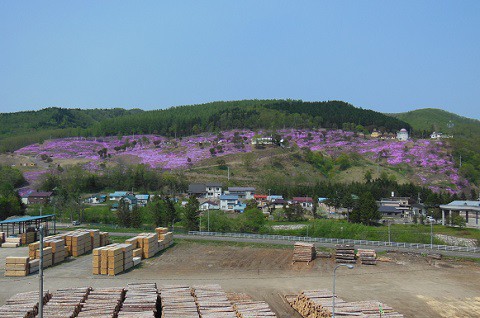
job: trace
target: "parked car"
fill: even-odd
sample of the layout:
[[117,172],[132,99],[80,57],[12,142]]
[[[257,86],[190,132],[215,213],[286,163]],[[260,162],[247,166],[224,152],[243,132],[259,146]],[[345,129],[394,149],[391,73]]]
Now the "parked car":
[[73,227],[74,226],[77,226],[81,224],[80,221],[76,220],[72,222]]
[[426,222],[429,223],[435,224],[436,222],[436,220],[431,216],[427,216],[426,218]]

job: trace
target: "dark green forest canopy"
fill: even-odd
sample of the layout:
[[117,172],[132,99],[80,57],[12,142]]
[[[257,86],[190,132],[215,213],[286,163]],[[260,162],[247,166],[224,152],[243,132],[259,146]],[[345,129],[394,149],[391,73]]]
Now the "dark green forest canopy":
[[368,130],[375,128],[382,128],[388,131],[394,131],[404,128],[411,129],[408,124],[398,119],[376,112],[355,107],[347,103],[339,101],[317,102],[308,102],[289,100],[244,100],[240,101],[222,101],[196,105],[172,107],[167,109],[150,111],[115,109],[91,109],[87,110],[54,108],[49,108],[38,111],[0,114],[0,152],[12,151],[32,143],[41,142],[49,138],[58,138],[76,136],[97,136],[137,134],[156,134],[170,136],[185,136],[199,133],[235,129],[325,128],[342,128],[346,123],[351,127],[359,126]]

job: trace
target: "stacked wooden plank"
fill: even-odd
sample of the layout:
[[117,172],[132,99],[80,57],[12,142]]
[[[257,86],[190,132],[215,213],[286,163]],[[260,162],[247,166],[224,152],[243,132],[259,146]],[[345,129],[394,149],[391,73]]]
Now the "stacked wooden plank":
[[133,246],[130,244],[113,244],[103,247],[95,248],[93,251],[93,257],[92,262],[93,268],[92,273],[95,275],[105,275],[114,276],[120,273],[133,267],[134,266],[133,255]]
[[65,241],[67,250],[69,255],[76,257],[82,255],[91,250],[91,244],[90,233],[83,231],[73,231],[65,234]]
[[85,287],[81,288],[71,288],[58,290],[52,294],[52,296],[48,303],[44,306],[43,313],[43,317],[48,318],[72,318],[77,316],[81,309],[87,297],[91,290],[91,287]]
[[263,318],[261,317],[268,318],[277,317],[277,315],[272,311],[267,303],[263,301],[250,301],[244,302],[234,303],[234,307],[236,314],[238,318]]
[[20,236],[22,245],[23,244],[29,244],[35,241],[36,239],[36,232],[32,231],[27,231],[29,232],[23,233]]
[[[5,318],[33,318],[38,314],[38,308],[39,292],[28,292],[24,293],[17,294],[8,300],[5,305],[0,307],[0,317]],[[51,297],[51,295],[48,291],[44,293],[43,302],[45,305]]]
[[127,285],[125,299],[118,315],[119,318],[137,318],[139,317],[144,318],[157,317],[157,312],[160,312],[160,301],[156,284],[154,283],[132,283]]
[[[311,290],[309,291],[302,291],[299,295],[291,297],[285,297],[290,304],[302,317],[315,318],[325,318],[331,316],[331,312],[325,307],[332,303],[332,292],[325,290]],[[343,303],[344,301],[340,299],[336,299],[336,302]]]
[[51,247],[52,251],[52,261],[53,265],[55,265],[65,260],[67,251],[66,250],[64,240],[57,238],[53,238],[55,239],[46,239],[44,242],[44,246],[49,247]]
[[361,264],[370,265],[376,265],[377,261],[376,257],[376,253],[375,250],[371,249],[358,249],[357,252],[357,256],[360,260]]
[[308,263],[312,261],[315,257],[316,253],[314,243],[295,242],[294,247],[293,262],[306,262]]
[[226,294],[218,284],[214,284],[210,285],[201,285],[193,286],[192,293],[195,299],[200,317],[205,318],[214,318],[218,317],[225,318],[236,318],[237,315],[232,305],[228,299]]
[[38,259],[34,259],[29,261],[29,274],[31,274],[35,273],[39,271],[40,260]]
[[5,232],[0,232],[0,245],[4,243],[5,241]]
[[87,299],[83,305],[77,317],[82,318],[100,318],[116,318],[124,300],[125,294],[125,289],[121,288],[102,288],[100,289],[95,289],[90,292]]
[[108,232],[99,232],[100,244],[100,246],[105,246],[111,244]]
[[198,310],[195,301],[194,297],[192,296],[190,287],[186,286],[168,285],[162,287],[160,291],[161,299],[162,313],[161,318],[199,318]]
[[155,233],[142,233],[142,234],[138,236],[140,244],[142,248],[142,256],[145,260],[146,259],[150,258],[156,255],[160,250],[159,251],[158,239],[158,235]]
[[[45,268],[49,267],[53,265],[53,260],[52,247],[44,247],[43,250],[43,268]],[[35,259],[40,259],[40,250],[36,250],[35,253]]]
[[155,229],[156,232],[158,236],[159,249],[160,251],[167,248],[173,244],[173,234],[172,232],[168,232],[168,228],[162,227],[160,227]]
[[29,274],[29,257],[6,257],[5,272],[5,276],[15,277],[26,276]]
[[1,247],[4,248],[16,248],[20,246],[22,242],[20,237],[7,237]]
[[341,263],[345,264],[356,263],[355,254],[355,250],[353,245],[343,244],[340,244],[336,245],[336,253],[335,257],[337,263]]

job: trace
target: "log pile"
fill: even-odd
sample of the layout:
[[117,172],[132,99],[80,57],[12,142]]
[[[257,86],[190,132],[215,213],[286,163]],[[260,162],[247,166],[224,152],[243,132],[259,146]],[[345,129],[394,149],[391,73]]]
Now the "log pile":
[[[28,292],[24,293],[17,294],[8,300],[5,305],[0,307],[0,317],[5,318],[33,318],[38,314],[38,308],[39,292]],[[43,302],[45,305],[51,297],[51,295],[48,291],[44,293]]]
[[160,306],[160,302],[157,287],[155,283],[142,283],[138,284],[127,284],[125,299],[119,313],[118,318],[150,318],[157,317],[157,312],[159,312]]
[[356,263],[354,246],[352,245],[345,245],[339,244],[337,245],[336,246],[336,253],[335,257],[337,263],[341,263],[346,264]]
[[234,308],[236,312],[237,318],[268,318],[277,317],[275,313],[272,312],[269,306],[266,302],[262,301],[249,301],[247,302],[242,302],[234,303]]
[[369,249],[358,249],[357,252],[357,256],[360,260],[361,264],[370,265],[376,265],[377,260],[376,258],[376,254],[375,250]]
[[161,299],[161,304],[162,310],[161,318],[199,318],[198,310],[193,296],[192,296],[190,287],[186,286],[168,285],[162,287],[160,291]]
[[77,317],[78,313],[79,313],[91,290],[91,287],[85,287],[81,288],[73,288],[58,290],[54,293],[49,301],[44,307],[43,313],[45,318],[70,318]]
[[309,263],[310,262],[315,258],[316,254],[315,247],[313,243],[295,242],[294,246],[293,262],[305,262]]
[[5,272],[5,276],[14,277],[27,276],[29,273],[29,257],[6,257]]
[[107,318],[116,318],[124,300],[125,294],[125,290],[122,288],[103,288],[91,290],[89,294],[77,317],[82,318],[100,318],[98,317]]
[[[308,318],[320,318],[331,317],[332,307],[332,292],[328,290],[311,290],[302,292],[297,296],[285,296],[290,305],[303,317]],[[403,318],[403,315],[395,312],[393,308],[389,306],[373,300],[367,301],[347,302],[337,297],[335,299],[335,315],[341,317],[349,317],[378,318],[382,317],[389,318]],[[380,310],[384,311],[383,312],[380,317]]]
[[199,315],[203,318],[214,318],[218,317],[225,318],[236,318],[237,316],[235,311],[232,305],[228,299],[226,293],[222,289],[220,285],[216,284],[210,285],[201,285],[193,286],[192,290],[192,294],[195,298],[195,301],[197,305]]

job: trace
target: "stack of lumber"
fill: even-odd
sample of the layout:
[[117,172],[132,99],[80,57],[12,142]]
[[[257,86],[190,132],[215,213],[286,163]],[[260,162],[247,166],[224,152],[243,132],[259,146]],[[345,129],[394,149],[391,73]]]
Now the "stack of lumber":
[[[84,229],[82,230],[78,230],[81,232],[85,232],[89,234],[90,238],[90,243],[88,244],[89,243],[86,244],[88,252],[95,248],[97,248],[105,245],[101,245],[100,232],[99,230],[91,229]],[[101,233],[105,233],[107,232],[103,232]]]
[[91,244],[90,233],[83,231],[73,231],[65,234],[65,241],[67,248],[68,254],[77,257],[86,253],[91,250]]
[[155,229],[156,232],[158,236],[159,250],[163,250],[167,248],[173,244],[173,234],[172,232],[168,232],[168,228],[162,227],[160,227]]
[[308,263],[312,261],[315,257],[316,253],[315,248],[313,243],[295,242],[294,247],[293,262],[306,262]]
[[35,273],[39,271],[40,260],[38,259],[34,259],[29,261],[29,274],[31,274]]
[[133,267],[134,266],[133,253],[133,245],[124,243],[126,244],[113,244],[103,247],[95,248],[93,251],[93,257],[92,262],[93,268],[92,273],[95,275],[105,275],[114,276],[120,273]]
[[[29,292],[17,294],[8,300],[4,306],[0,307],[0,317],[5,318],[33,318],[37,315],[38,311],[38,306],[39,292]],[[51,294],[47,291],[44,295],[43,300],[44,305],[50,300]]]
[[91,290],[91,288],[87,287],[81,288],[73,288],[57,290],[52,296],[48,303],[44,306],[43,313],[44,313],[43,317],[48,318],[72,318],[77,316],[81,309],[87,297]]
[[5,241],[5,232],[0,232],[0,245],[4,243]]
[[20,246],[21,244],[21,238],[17,237],[7,237],[1,247],[6,248],[15,248]]
[[234,307],[236,314],[238,318],[258,318],[267,317],[265,318],[277,317],[275,313],[272,312],[269,306],[266,302],[262,301],[250,301],[248,302],[244,302],[234,303]]
[[158,239],[158,235],[153,233],[143,233],[138,236],[137,236],[139,240],[139,243],[142,249],[142,256],[145,260],[146,259],[150,258],[156,255],[160,250],[159,251]]
[[198,312],[202,318],[214,318],[218,317],[227,318],[236,318],[237,315],[232,305],[228,299],[226,294],[218,284],[214,284],[210,285],[201,285],[193,286],[192,291],[198,308]]
[[36,232],[32,231],[24,233],[22,233],[20,237],[21,239],[22,244],[29,244],[35,241],[36,239]]
[[99,232],[100,242],[100,246],[105,246],[111,244],[108,232]]
[[[53,265],[53,260],[52,247],[47,247],[43,248],[43,268],[45,268],[49,267]],[[40,250],[36,250],[35,253],[35,259],[40,259]]]
[[57,239],[48,239],[44,240],[44,246],[49,247],[51,247],[52,251],[52,261],[53,265],[55,265],[59,263],[64,261],[66,257],[66,250],[65,245],[63,240],[61,239],[55,238]]
[[337,263],[342,263],[346,264],[351,263],[356,263],[354,246],[352,245],[345,245],[340,244],[336,245],[336,253],[335,257]]
[[[331,316],[331,312],[326,307],[332,304],[332,292],[325,290],[311,290],[301,292],[298,296],[286,297],[287,300],[290,304],[302,317],[315,318],[325,318]],[[340,299],[336,299],[336,303],[343,303],[344,301]]]
[[358,249],[357,252],[357,256],[360,260],[361,264],[370,265],[376,265],[377,260],[376,259],[376,254],[375,250],[369,249]]
[[157,316],[157,312],[159,312],[160,304],[157,287],[155,283],[132,283],[127,285],[126,294],[123,304],[118,316],[120,318],[152,318]]
[[168,285],[162,287],[160,291],[161,299],[162,313],[161,318],[199,318],[198,310],[195,301],[194,297],[192,296],[190,287],[186,286]]
[[116,318],[124,300],[125,294],[125,290],[122,288],[103,288],[101,289],[95,289],[90,292],[87,299],[83,305],[77,317],[82,318],[100,318]]
[[29,257],[6,257],[5,272],[5,276],[15,277],[26,276],[29,274]]

